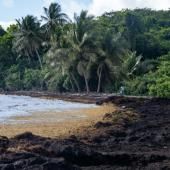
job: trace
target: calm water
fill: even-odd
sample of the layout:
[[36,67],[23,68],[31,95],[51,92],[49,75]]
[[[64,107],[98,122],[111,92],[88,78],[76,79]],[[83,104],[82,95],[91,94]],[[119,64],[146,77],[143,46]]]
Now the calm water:
[[87,108],[96,107],[95,105],[89,104],[74,103],[68,102],[63,101],[55,99],[56,100],[44,99],[36,98],[24,96],[3,95],[2,95],[0,95],[0,123],[5,123],[11,120],[9,119],[15,116],[28,116],[32,114],[37,112],[50,111],[60,112],[60,113],[65,111],[77,109],[83,109]]

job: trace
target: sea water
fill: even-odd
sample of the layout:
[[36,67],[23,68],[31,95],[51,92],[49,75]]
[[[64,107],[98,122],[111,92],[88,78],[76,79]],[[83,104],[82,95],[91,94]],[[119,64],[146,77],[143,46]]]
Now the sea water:
[[0,95],[0,123],[4,123],[6,122],[11,118],[9,117],[22,116],[28,116],[35,112],[52,111],[58,112],[74,110],[75,109],[83,109],[87,108],[96,107],[95,105],[91,104],[73,103],[55,99],[46,99],[30,97],[26,96],[6,95]]

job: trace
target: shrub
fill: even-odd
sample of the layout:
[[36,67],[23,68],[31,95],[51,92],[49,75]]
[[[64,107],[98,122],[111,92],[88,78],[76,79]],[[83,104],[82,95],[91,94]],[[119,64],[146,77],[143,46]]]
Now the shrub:
[[37,69],[33,70],[35,69],[26,69],[24,73],[23,82],[24,89],[28,90],[37,89],[42,89],[43,85],[43,79],[44,79],[42,71]]
[[161,97],[165,97],[170,98],[170,77],[163,77],[165,78],[161,78],[155,81],[157,82],[154,84],[148,85],[149,90],[149,94],[153,96]]
[[133,80],[129,80],[125,82],[126,89],[126,93],[132,95],[148,95],[160,97],[166,97],[170,98],[170,54],[160,57],[159,61],[159,65],[156,71],[155,72],[151,72],[143,76],[134,78]]
[[21,90],[22,88],[22,84],[20,72],[18,71],[18,67],[17,65],[13,65],[8,71],[7,73],[7,77],[5,79],[5,89],[8,90]]
[[63,92],[67,90],[63,87],[64,82],[66,78],[66,76],[62,76],[61,74],[56,74],[56,75],[51,77],[47,84],[47,89],[51,91]]

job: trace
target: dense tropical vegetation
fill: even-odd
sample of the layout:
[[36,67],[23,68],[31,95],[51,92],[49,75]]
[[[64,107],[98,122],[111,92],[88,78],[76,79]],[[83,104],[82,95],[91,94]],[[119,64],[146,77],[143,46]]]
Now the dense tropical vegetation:
[[166,97],[170,97],[170,10],[164,11],[156,11],[149,9],[121,10],[123,11],[105,13],[101,16],[97,17],[88,14],[88,11],[83,11],[79,14],[74,14],[74,19],[72,22],[67,15],[63,13],[60,5],[56,3],[52,3],[48,8],[44,8],[44,14],[40,20],[31,15],[18,19],[16,25],[11,25],[6,31],[0,26],[0,88],[3,90],[44,90],[62,92],[115,92],[119,92],[121,86],[125,87],[125,94],[132,95],[148,95]]

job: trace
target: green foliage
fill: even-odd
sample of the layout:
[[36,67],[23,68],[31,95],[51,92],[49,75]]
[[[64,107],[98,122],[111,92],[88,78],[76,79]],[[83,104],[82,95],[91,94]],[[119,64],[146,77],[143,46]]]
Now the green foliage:
[[157,71],[155,73],[151,73],[152,76],[155,77],[155,82],[153,84],[149,84],[148,86],[149,90],[149,94],[154,96],[163,97],[170,97],[170,53],[167,55],[163,56],[160,60],[160,64]]
[[64,86],[63,86],[66,79],[66,76],[63,76],[60,74],[57,75],[57,73],[55,76],[51,78],[48,82],[47,89],[50,91],[54,91],[61,92],[65,91],[65,90]]
[[128,81],[125,81],[124,85],[125,87],[125,94],[130,95],[136,95],[147,96],[148,94],[148,84],[154,81],[152,80],[148,77],[146,76],[142,76],[144,77],[135,77],[135,78]]
[[27,56],[29,59],[34,56],[37,56],[41,69],[42,69],[42,61],[38,51],[41,45],[42,41],[42,39],[40,29],[40,23],[36,17],[29,15],[25,16],[27,17],[20,19],[22,20],[16,20],[18,24],[18,28],[16,32],[14,34],[13,49],[18,53],[19,57],[23,56]]
[[137,77],[132,80],[129,80],[125,82],[126,92],[127,94],[140,95],[148,95],[160,97],[170,97],[170,52],[169,54],[164,56],[159,59],[159,64],[158,68],[155,72],[151,72],[143,76]]
[[8,90],[21,90],[22,88],[22,83],[18,67],[17,65],[14,65],[8,70],[7,77],[5,77],[5,89]]
[[59,30],[58,28],[62,25],[68,22],[68,16],[64,13],[62,13],[61,8],[61,6],[57,3],[51,3],[51,6],[50,4],[49,8],[44,7],[44,12],[45,16],[41,16],[42,20],[46,21],[45,22],[45,23],[42,27],[44,31],[48,36],[47,38],[49,38],[50,37],[52,41],[55,41],[56,39],[58,29]]
[[9,67],[7,68],[11,67],[11,64],[14,64],[16,59],[15,53],[14,55],[12,51],[12,46],[13,36],[11,34],[7,33],[6,34],[0,37],[0,65],[1,65],[6,68]]
[[74,14],[74,22],[70,21],[66,14],[62,12],[61,6],[57,3],[52,3],[48,8],[44,8],[44,15],[42,18],[44,25],[36,17],[29,15],[18,20],[16,25],[11,25],[5,32],[0,25],[0,88],[8,90],[47,90],[61,92],[82,92],[86,90],[88,92],[92,91],[103,92],[118,92],[121,86],[125,86],[126,94],[133,95],[147,95],[165,97],[170,97],[170,16],[170,10],[164,11],[157,11],[149,9],[145,9],[125,10],[107,13],[95,18],[94,16],[88,15],[88,11],[83,11],[79,14]]
[[43,84],[44,76],[41,71],[41,70],[26,69],[24,73],[23,80],[22,79],[23,84],[23,88],[26,90],[30,90],[39,89],[43,88]]
[[165,97],[170,98],[170,78],[168,77],[163,77],[165,78],[161,78],[157,79],[154,85],[148,85],[149,90],[149,94],[153,96],[161,97]]
[[0,26],[0,36],[2,36],[6,33],[4,29],[3,29],[1,25]]

